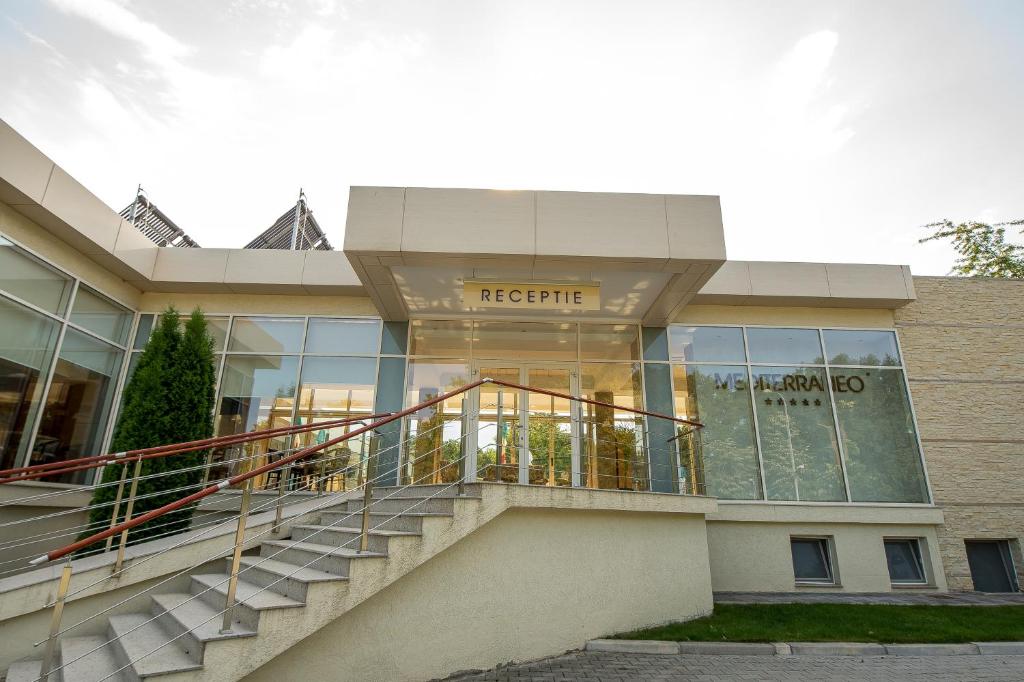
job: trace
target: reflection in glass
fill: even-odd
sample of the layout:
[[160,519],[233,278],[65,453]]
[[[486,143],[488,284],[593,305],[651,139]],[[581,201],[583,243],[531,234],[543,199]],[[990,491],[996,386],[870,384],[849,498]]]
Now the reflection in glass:
[[[465,394],[461,394],[437,404],[420,410],[407,418],[406,435],[402,483],[428,484],[457,481],[458,477],[458,461],[463,450],[461,415]],[[464,361],[436,361],[414,360],[409,363],[406,405],[411,406],[434,398],[468,383],[469,369]]]
[[152,333],[155,323],[156,316],[152,314],[141,314],[139,319],[133,344],[132,346],[133,350],[140,350],[144,349]]
[[[116,378],[124,352],[73,329],[68,329],[63,340],[49,390],[45,400],[31,460],[32,464],[47,463],[98,454],[111,405]],[[89,472],[76,472],[54,480],[79,483],[84,481]]]
[[[296,356],[275,356],[242,355],[227,357],[222,378],[215,434],[224,435],[290,425],[295,397],[298,360]],[[244,452],[254,457],[253,463],[263,465],[291,447],[291,438],[286,435],[252,442],[244,446],[233,446],[229,452],[217,451],[214,458],[236,459]],[[264,482],[258,479],[257,486]]]
[[767,498],[777,500],[846,501],[841,465],[824,369],[785,367],[752,367],[752,374]]
[[672,360],[695,362],[744,362],[746,357],[743,344],[742,330],[737,327],[716,327],[672,325],[669,329],[669,353]]
[[699,421],[705,425],[702,431],[704,472],[707,494],[724,499],[758,499],[762,498],[761,483],[750,401],[750,394],[745,367],[728,365],[673,365],[676,417]]
[[580,360],[605,360],[636,361],[640,359],[638,327],[632,324],[580,324]]
[[[650,485],[646,454],[643,449],[643,419],[637,414],[623,410],[583,403],[581,407],[583,415],[582,433],[583,447],[581,469],[582,484],[588,487],[614,489],[647,490]],[[583,363],[581,367],[580,396],[593,400],[618,406],[643,409],[642,382],[639,363]]]
[[445,357],[469,357],[472,323],[467,320],[412,320],[410,324],[411,355]]
[[[312,424],[352,417],[366,416],[373,412],[376,362],[374,358],[330,357],[305,357],[302,364],[297,424]],[[312,490],[342,491],[361,484],[367,450],[367,438],[365,434],[328,447],[308,462],[298,462],[292,468],[291,475],[308,483]],[[361,426],[361,423],[310,431],[298,436],[299,445],[305,447],[335,439]]]
[[0,236],[0,289],[53,314],[63,314],[72,288],[71,279],[13,244],[8,240]]
[[76,295],[70,318],[70,321],[122,346],[126,343],[132,319],[132,313],[126,308],[107,299],[84,285],[80,285]]
[[[527,482],[535,485],[572,486],[572,447],[571,400],[534,392],[526,392],[528,433],[527,452]],[[526,385],[561,393],[571,393],[571,373],[569,369],[557,367],[531,367],[527,369]],[[627,465],[632,463],[632,458],[624,458]]]
[[60,326],[56,321],[0,297],[0,469],[13,468],[20,462],[28,443],[28,433],[41,401],[42,386],[55,349]]
[[775,328],[759,328],[751,327],[746,330],[751,362],[789,364],[823,364],[823,358],[818,331],[813,329]]
[[928,502],[927,488],[902,371],[897,369],[836,369],[831,370],[838,420],[845,453],[852,502]]
[[306,353],[375,355],[377,351],[381,321],[372,319],[352,319],[310,318],[305,348]]
[[[479,387],[479,408],[477,446],[477,474],[482,480],[515,483],[519,482],[519,458],[521,435],[520,417],[522,391],[487,383]],[[478,375],[516,384],[520,383],[520,368],[483,367]]]
[[[207,322],[207,331],[213,342],[212,348],[215,353],[222,353],[227,339],[229,323],[229,316],[211,316],[207,315],[205,318]],[[152,333],[152,329],[159,325],[160,316],[149,315],[141,315],[135,338],[134,349],[140,349],[144,348]],[[179,318],[179,328],[183,334],[190,318],[190,314],[181,314]]]
[[396,321],[387,321],[383,323],[383,329],[381,341],[380,352],[383,355],[405,355],[407,350],[408,332],[408,322]]
[[298,353],[301,349],[303,338],[304,320],[300,318],[279,318],[235,317],[228,351],[234,352],[291,353]]
[[845,365],[899,366],[900,362],[895,336],[895,332],[871,330],[824,330],[823,334],[830,364]]
[[576,361],[577,356],[576,324],[567,323],[551,323],[489,321],[474,323],[473,334],[473,357],[479,359],[556,360]]

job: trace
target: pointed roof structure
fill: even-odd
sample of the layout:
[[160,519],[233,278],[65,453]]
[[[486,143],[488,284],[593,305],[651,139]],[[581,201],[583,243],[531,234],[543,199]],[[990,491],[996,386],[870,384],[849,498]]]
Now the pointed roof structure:
[[138,229],[148,238],[159,246],[164,247],[173,247],[196,248],[200,245],[191,238],[154,204],[149,199],[141,185],[139,184],[135,200],[121,211],[120,215]]
[[308,206],[304,193],[300,190],[299,198],[295,206],[284,213],[266,230],[246,245],[245,249],[327,250],[333,249]]

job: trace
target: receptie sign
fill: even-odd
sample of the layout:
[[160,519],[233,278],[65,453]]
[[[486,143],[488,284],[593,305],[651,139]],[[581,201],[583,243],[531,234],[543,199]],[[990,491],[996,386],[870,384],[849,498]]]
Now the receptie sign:
[[463,287],[464,305],[469,308],[490,308],[585,311],[600,310],[600,283],[563,282],[559,283],[543,282],[507,282],[476,280],[465,280]]

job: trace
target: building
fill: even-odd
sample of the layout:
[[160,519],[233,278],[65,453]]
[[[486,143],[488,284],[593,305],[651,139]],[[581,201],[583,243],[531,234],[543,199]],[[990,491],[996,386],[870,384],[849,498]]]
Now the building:
[[[0,129],[0,469],[106,451],[121,392],[155,319],[168,305],[207,312],[215,335],[219,374],[217,428],[222,434],[294,422],[398,410],[476,378],[491,377],[703,422],[701,453],[689,448],[667,421],[598,409],[580,415],[553,399],[543,406],[507,390],[501,400],[532,455],[506,446],[506,435],[477,443],[472,468],[483,481],[704,494],[718,501],[705,515],[707,569],[713,591],[1019,590],[1024,494],[1016,481],[1024,451],[1021,402],[1014,397],[1024,370],[1024,281],[912,276],[908,266],[732,261],[726,257],[718,197],[700,196],[372,187],[351,187],[344,250],[160,248],[5,124]],[[408,419],[388,433],[402,483],[418,479],[420,438],[457,439],[463,413],[472,413],[481,434],[498,389],[483,387],[472,397]],[[274,223],[283,236],[290,213]],[[81,475],[51,485],[80,484]]]

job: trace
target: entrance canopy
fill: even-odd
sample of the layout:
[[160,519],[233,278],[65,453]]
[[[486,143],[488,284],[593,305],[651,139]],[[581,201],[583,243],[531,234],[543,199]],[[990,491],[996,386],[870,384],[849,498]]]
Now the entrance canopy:
[[694,297],[726,260],[719,198],[715,196],[666,195],[452,189],[355,187],[351,188],[344,251],[366,291],[386,320],[404,320],[411,316],[497,314],[513,317],[564,317],[641,320],[646,324],[664,324]]

